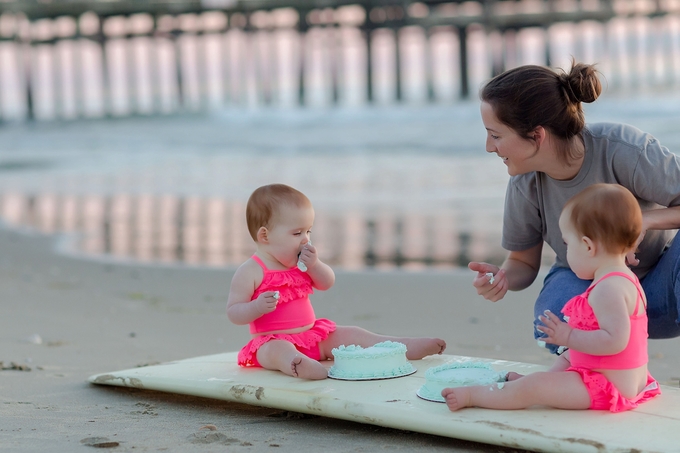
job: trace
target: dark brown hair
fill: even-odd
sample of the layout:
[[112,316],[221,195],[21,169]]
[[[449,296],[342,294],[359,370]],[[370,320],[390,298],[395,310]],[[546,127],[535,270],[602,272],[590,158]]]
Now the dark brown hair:
[[628,252],[635,246],[642,229],[642,213],[638,202],[631,192],[621,185],[599,183],[590,186],[567,201],[564,209],[571,208],[570,221],[579,235],[585,236],[603,245],[606,251],[610,253],[617,253]]
[[568,73],[563,71],[559,73],[545,67],[533,65],[522,66],[507,71],[493,78],[480,91],[481,100],[491,105],[498,120],[512,129],[520,136],[529,139],[536,127],[541,126],[559,139],[558,152],[559,159],[565,163],[580,156],[573,155],[572,139],[586,126],[581,102],[591,103],[601,95],[602,87],[594,66],[572,61],[572,67]]
[[297,207],[306,207],[311,206],[310,200],[301,192],[289,186],[282,184],[272,184],[259,187],[253,192],[249,198],[246,208],[246,219],[249,232],[253,240],[257,241],[257,233],[261,226],[270,228],[272,220],[280,211],[283,205],[291,205]]

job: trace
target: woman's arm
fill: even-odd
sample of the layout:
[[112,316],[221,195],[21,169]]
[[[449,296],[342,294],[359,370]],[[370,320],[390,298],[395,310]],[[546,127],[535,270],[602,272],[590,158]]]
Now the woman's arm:
[[676,229],[680,228],[680,206],[674,206],[672,207],[643,211],[642,234],[648,230],[663,230]]
[[635,255],[636,250],[644,238],[645,235],[648,230],[667,230],[680,228],[680,206],[679,206],[642,211],[642,226],[641,233],[633,250],[626,255],[626,262],[630,265],[635,266],[639,264],[639,261]]
[[538,245],[523,251],[517,251],[511,252],[502,267],[509,282],[509,290],[514,291],[522,290],[530,286],[535,280],[540,268],[542,254],[543,242]]

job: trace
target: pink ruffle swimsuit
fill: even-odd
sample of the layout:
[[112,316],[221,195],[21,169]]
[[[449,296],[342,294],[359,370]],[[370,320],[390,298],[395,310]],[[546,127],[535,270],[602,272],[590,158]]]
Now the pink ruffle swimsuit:
[[569,351],[571,366],[565,371],[574,371],[580,374],[591,398],[591,410],[609,410],[613,413],[632,409],[659,394],[661,390],[656,380],[648,373],[647,384],[640,394],[631,399],[622,396],[614,385],[602,374],[592,369],[630,369],[640,367],[648,362],[647,341],[648,335],[647,331],[648,319],[645,309],[638,315],[639,304],[644,302],[642,290],[638,278],[621,272],[611,272],[592,284],[583,294],[576,296],[567,302],[562,311],[569,325],[575,329],[590,331],[599,329],[599,325],[595,315],[588,301],[588,297],[592,289],[600,282],[606,278],[613,276],[621,276],[631,281],[637,287],[638,295],[635,308],[630,318],[631,328],[629,341],[625,349],[617,354],[601,356],[588,354],[571,349]]
[[264,344],[274,339],[288,341],[295,345],[296,349],[305,355],[315,360],[320,360],[319,343],[328,337],[336,328],[336,323],[327,319],[317,319],[308,296],[313,293],[312,281],[307,273],[300,271],[297,267],[284,270],[269,270],[259,257],[253,254],[252,259],[260,265],[263,271],[263,279],[251,298],[251,301],[256,299],[261,293],[269,291],[279,291],[279,300],[275,310],[256,319],[250,323],[250,334],[256,334],[263,332],[292,329],[312,324],[311,328],[303,332],[292,334],[269,334],[256,336],[242,348],[238,355],[238,364],[245,367],[249,366],[260,367],[256,357],[258,349]]

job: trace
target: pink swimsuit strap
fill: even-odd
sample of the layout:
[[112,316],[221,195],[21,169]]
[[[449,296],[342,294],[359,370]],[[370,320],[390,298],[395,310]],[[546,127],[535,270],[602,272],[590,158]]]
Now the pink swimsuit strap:
[[637,318],[644,315],[638,313],[640,300],[642,300],[644,306],[644,297],[641,289],[641,285],[637,276],[631,276],[623,272],[615,271],[606,274],[592,284],[586,291],[583,295],[587,298],[593,288],[599,283],[605,279],[612,276],[619,276],[623,277],[627,279],[633,283],[637,290],[638,296],[636,300],[636,304],[632,314],[630,318]]
[[269,270],[264,263],[258,256],[254,254],[250,257],[259,264],[265,273],[269,271]]

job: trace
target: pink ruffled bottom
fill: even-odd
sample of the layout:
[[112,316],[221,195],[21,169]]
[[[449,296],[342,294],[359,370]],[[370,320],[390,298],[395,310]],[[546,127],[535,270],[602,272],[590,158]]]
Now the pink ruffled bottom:
[[287,341],[295,345],[296,349],[306,356],[316,360],[320,360],[319,343],[327,338],[330,334],[336,330],[336,323],[327,319],[321,318],[316,320],[313,326],[309,329],[303,332],[294,334],[269,334],[255,337],[242,348],[238,355],[238,365],[245,367],[261,367],[256,356],[257,352],[262,345],[274,339]]
[[631,399],[625,397],[621,395],[616,387],[602,374],[585,368],[577,367],[570,367],[565,371],[575,371],[580,375],[586,387],[591,399],[591,405],[588,409],[595,410],[609,410],[612,412],[620,412],[636,408],[640,404],[662,393],[658,383],[648,372],[647,377],[647,385],[637,396]]

